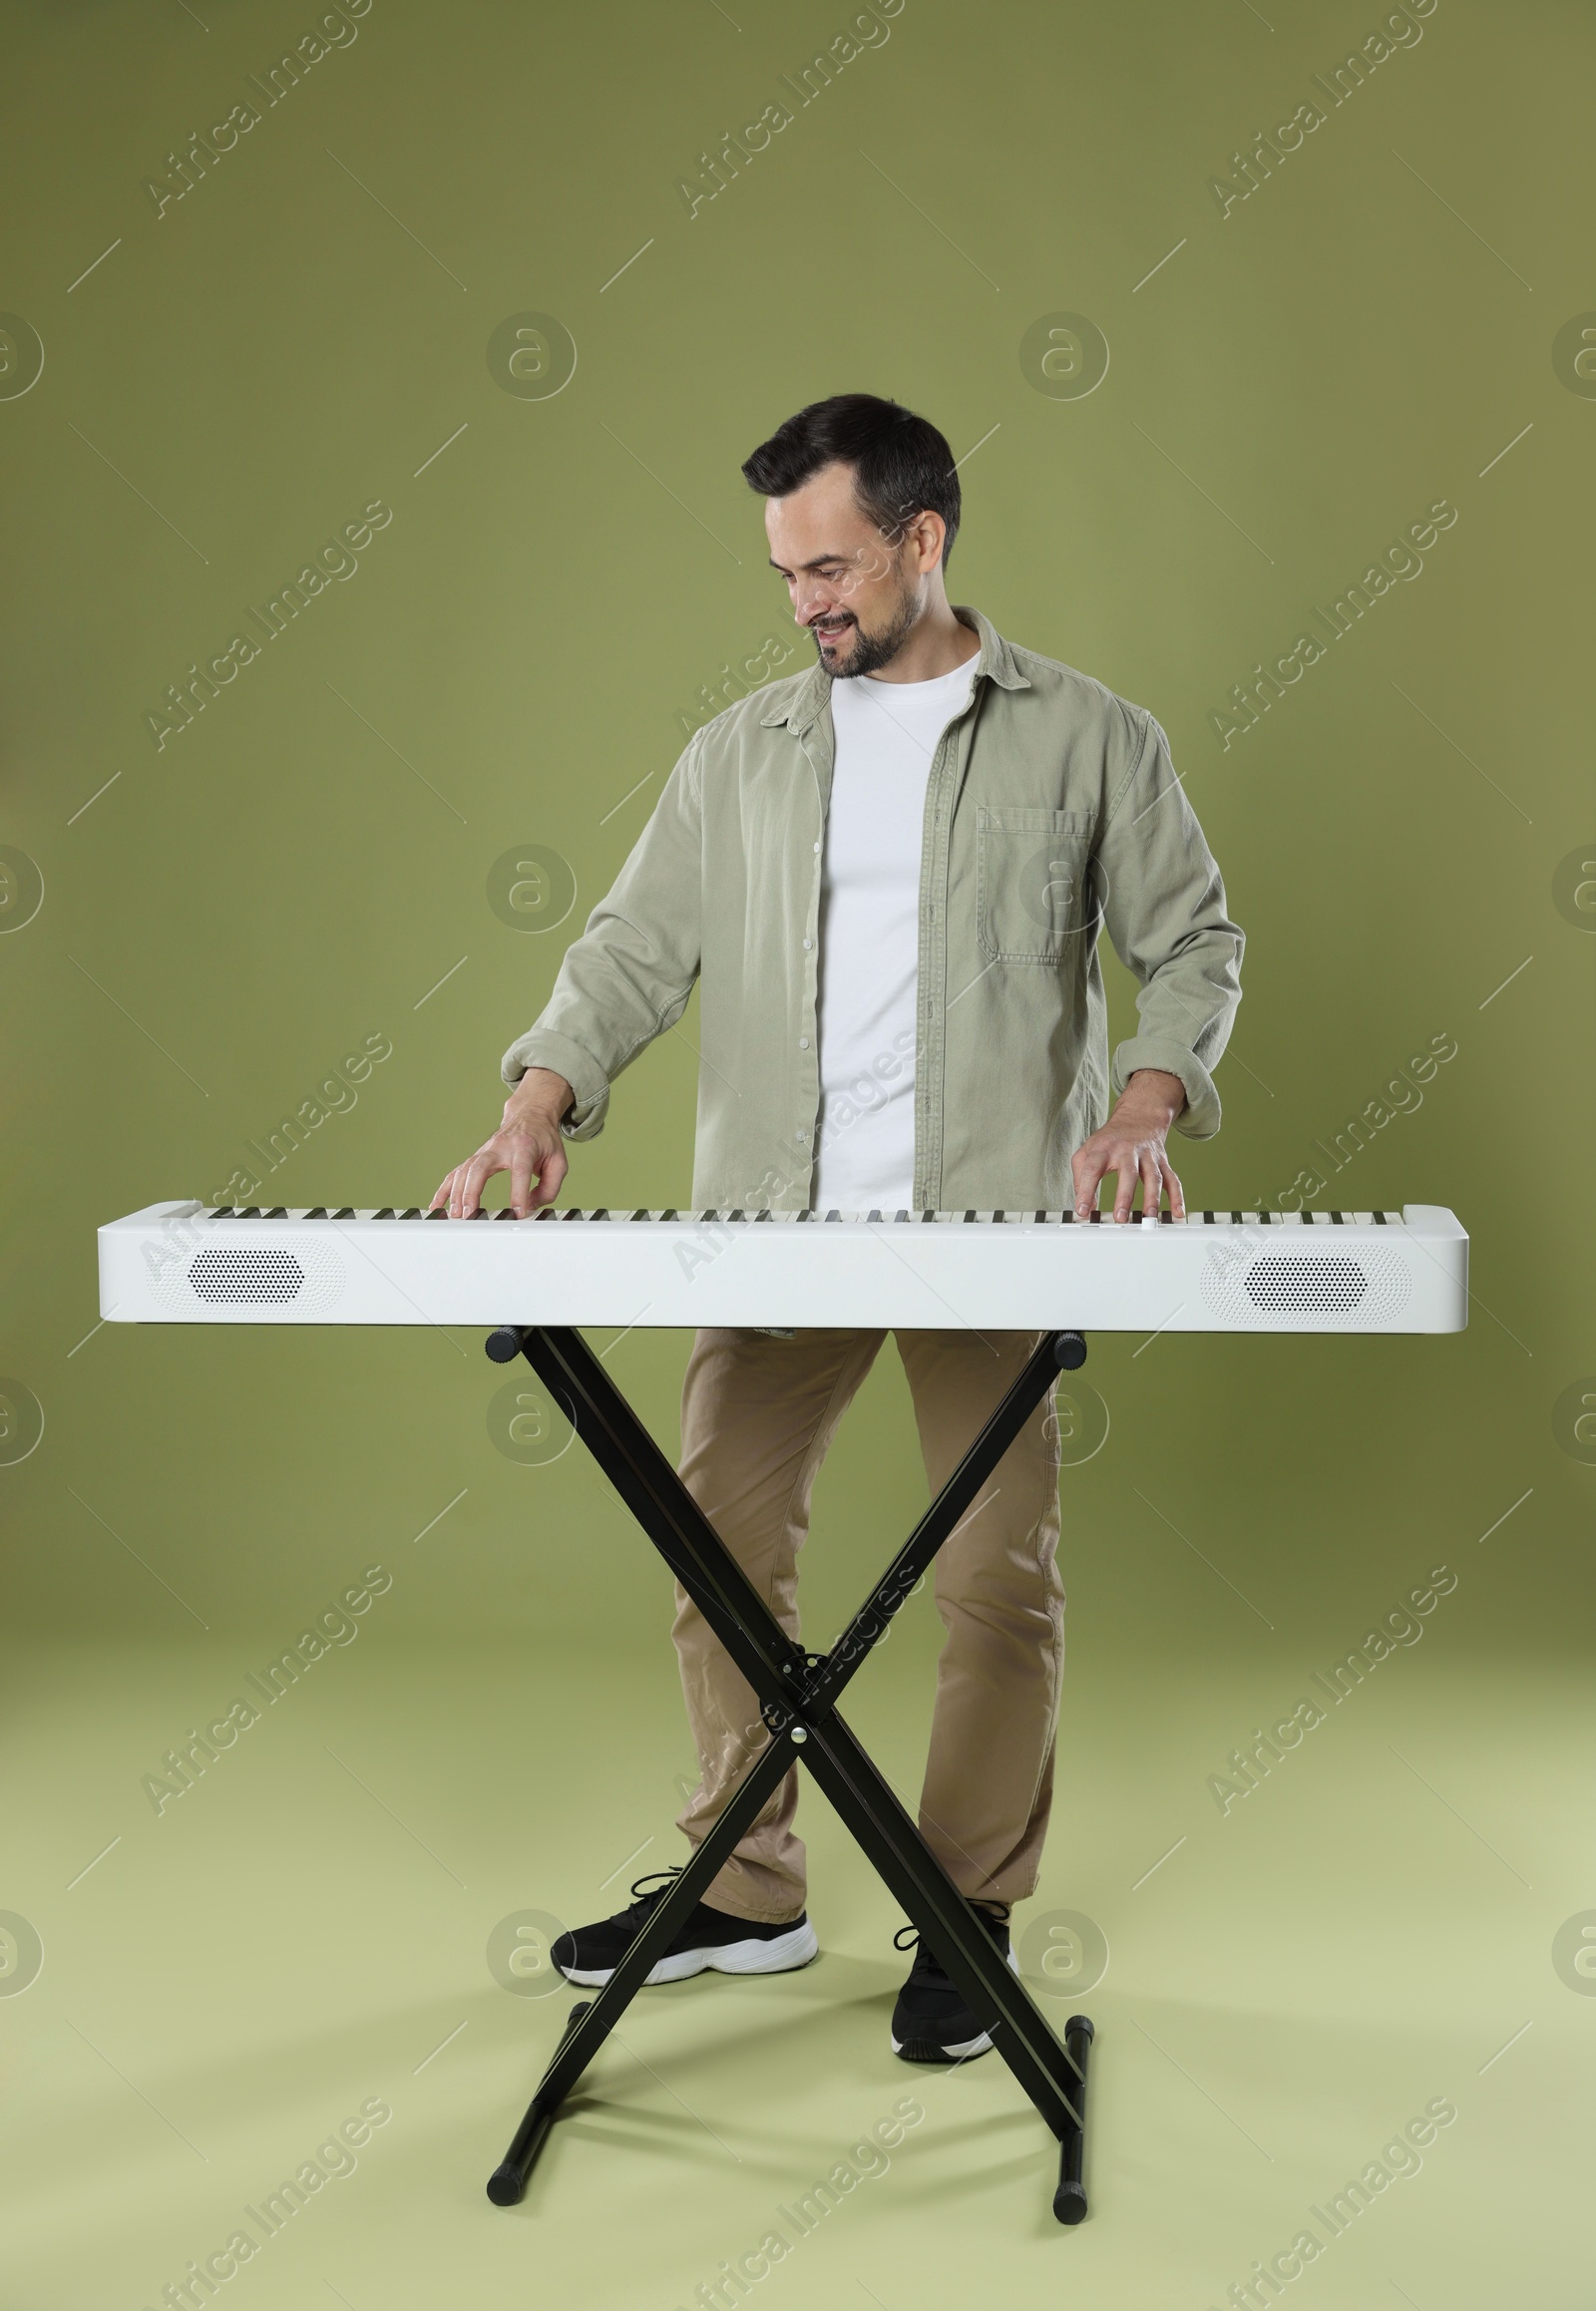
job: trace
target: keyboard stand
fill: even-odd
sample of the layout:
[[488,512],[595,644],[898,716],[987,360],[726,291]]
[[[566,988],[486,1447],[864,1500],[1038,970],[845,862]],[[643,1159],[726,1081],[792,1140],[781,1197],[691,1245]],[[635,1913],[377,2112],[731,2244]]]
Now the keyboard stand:
[[1051,2205],[1060,2223],[1077,2224],[1087,2211],[1083,2169],[1086,2068],[1094,2026],[1083,2014],[1069,2018],[1060,2043],[836,1708],[839,1697],[982,1489],[1061,1369],[1077,1369],[1087,1350],[1077,1333],[1048,1334],[828,1655],[809,1654],[789,1638],[576,1329],[504,1327],[489,1338],[488,1354],[503,1364],[523,1354],[754,1690],[770,1736],[604,1987],[570,2011],[564,2035],[487,2193],[495,2205],[517,2204],[557,2114],[664,1950],[792,1764],[805,1766],[993,2038],[995,2047],[1060,2143],[1059,2177]]

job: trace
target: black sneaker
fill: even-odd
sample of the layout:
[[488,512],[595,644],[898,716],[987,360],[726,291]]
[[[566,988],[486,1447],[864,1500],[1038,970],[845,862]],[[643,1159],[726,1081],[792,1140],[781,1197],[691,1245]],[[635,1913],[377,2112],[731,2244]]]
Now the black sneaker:
[[[819,1944],[805,1912],[793,1921],[771,1924],[745,1920],[699,1902],[645,1979],[645,1987],[684,1979],[707,1969],[742,1975],[770,1974],[803,1966],[818,1956]],[[552,1960],[571,1982],[584,1986],[605,1985],[631,1943],[665,1896],[680,1867],[673,1866],[634,1881],[632,1905],[602,1921],[562,1934],[552,1945]]]
[[[965,2060],[988,2052],[994,2043],[932,1951],[910,1927],[895,1935],[895,1947],[905,1949],[919,1941],[915,1963],[896,2003],[891,2026],[892,2051],[908,2062],[939,2063]],[[968,1906],[998,1945],[1012,1970],[1018,1970],[1010,1945],[1007,1923],[974,1901]]]

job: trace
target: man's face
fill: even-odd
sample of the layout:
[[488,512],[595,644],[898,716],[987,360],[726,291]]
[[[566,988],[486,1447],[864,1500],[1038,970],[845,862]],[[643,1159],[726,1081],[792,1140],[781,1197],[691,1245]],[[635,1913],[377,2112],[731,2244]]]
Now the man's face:
[[877,671],[894,657],[924,610],[926,578],[940,557],[942,524],[936,516],[919,515],[895,545],[857,505],[852,468],[834,462],[788,496],[766,500],[765,521],[772,565],[787,582],[797,622],[811,631],[825,672],[838,679]]

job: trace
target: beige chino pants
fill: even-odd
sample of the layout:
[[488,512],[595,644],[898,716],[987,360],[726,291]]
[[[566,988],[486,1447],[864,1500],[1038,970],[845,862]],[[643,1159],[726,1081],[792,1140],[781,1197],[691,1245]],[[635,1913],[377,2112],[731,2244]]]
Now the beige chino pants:
[[[1063,1648],[1063,1595],[1054,1563],[1059,1531],[1057,1430],[1049,1391],[935,1562],[936,1605],[946,1629],[919,1819],[921,1831],[963,1894],[1003,1905],[1033,1892],[1050,1806]],[[798,1637],[797,1560],[807,1533],[813,1482],[841,1418],[885,1341],[885,1332],[805,1331],[786,1341],[739,1329],[699,1332],[684,1380],[680,1476],[785,1630]],[[938,1491],[1026,1361],[1038,1335],[898,1332],[894,1335],[912,1392],[929,1486]],[[766,1734],[754,1694],[679,1585],[673,1635],[702,1780],[678,1820],[690,1842],[701,1840]],[[805,1847],[793,1830],[799,1774],[789,1771],[706,1894],[712,1907],[760,1922],[790,1921],[806,1907]],[[866,1568],[872,1582],[886,1566],[894,1536],[884,1536],[880,1560]]]

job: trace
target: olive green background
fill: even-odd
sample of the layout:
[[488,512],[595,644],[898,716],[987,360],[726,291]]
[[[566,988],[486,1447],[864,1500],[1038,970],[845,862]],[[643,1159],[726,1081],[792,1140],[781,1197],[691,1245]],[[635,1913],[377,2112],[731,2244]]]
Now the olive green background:
[[[273,106],[248,80],[311,31],[311,6],[7,4],[0,429],[8,511],[0,947],[7,1096],[0,1394],[43,1438],[1,1474],[13,1656],[4,1909],[40,1937],[0,1936],[12,2205],[2,2311],[152,2303],[369,2095],[394,2118],[218,2295],[226,2303],[684,2305],[907,2092],[927,2115],[751,2300],[1216,2305],[1434,2096],[1460,2116],[1285,2296],[1326,2306],[1575,2304],[1576,2082],[1596,2013],[1553,1937],[1596,1900],[1589,1845],[1589,1520],[1591,1001],[1588,536],[1592,406],[1588,14],[1443,0],[1339,108],[1312,83],[1382,23],[1376,6],[905,4],[807,107],[783,84],[853,13],[789,0],[564,7],[381,0]],[[967,501],[951,592],[1157,713],[1250,939],[1219,1139],[1176,1152],[1193,1203],[1275,1204],[1317,1164],[1321,1207],[1448,1203],[1471,1231],[1474,1308],[1459,1340],[1096,1340],[1072,1416],[1102,1448],[1063,1477],[1071,1652],[1054,1834],[1032,1919],[1083,1911],[1106,1936],[1088,2225],[1066,2235],[1048,2217],[1049,2145],[1004,2071],[911,2074],[887,2054],[894,1908],[817,1801],[807,1806],[824,1961],[800,1977],[645,1996],[512,2215],[480,2197],[569,2000],[505,1995],[484,1954],[507,1915],[596,1916],[672,1851],[682,1729],[660,1568],[578,1448],[531,1468],[495,1449],[487,1413],[501,1381],[469,1334],[97,1328],[95,1225],[156,1200],[212,1193],[367,1035],[392,1051],[270,1180],[276,1202],[420,1203],[498,1119],[497,1065],[639,829],[706,686],[789,625],[739,460],[802,401],[848,387],[894,394],[936,419],[960,457]],[[825,1641],[923,1498],[906,1393],[889,1350],[823,1474],[805,1596],[810,1643]],[[692,1013],[629,1073],[570,1192],[590,1204],[668,1204],[687,1194],[695,1060]],[[158,1817],[141,1779],[372,1564],[394,1575],[359,1630]],[[1228,1814],[1207,1778],[1439,1564],[1458,1584],[1392,1660]],[[1347,635],[1227,748],[1209,718],[1437,499],[1459,518]],[[394,518],[259,657],[161,747],[145,718],[371,501]],[[862,1683],[851,1715],[912,1802],[938,1630],[922,1598]],[[1019,357],[1033,323],[1084,315],[1110,350],[1100,385],[1059,399]],[[516,930],[488,902],[495,864],[535,846],[570,867],[573,911]],[[489,338],[530,312],[570,332],[578,365],[557,395],[522,398]],[[1456,1052],[1340,1176],[1318,1151],[1435,1036]],[[668,1445],[685,1339],[633,1333],[609,1366]],[[1310,99],[1330,117],[1226,213],[1209,181]],[[797,116],[691,215],[677,181],[777,100]],[[246,99],[263,117],[160,214],[145,182]],[[1120,1033],[1134,989],[1108,964]]]

